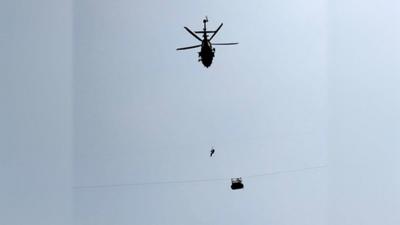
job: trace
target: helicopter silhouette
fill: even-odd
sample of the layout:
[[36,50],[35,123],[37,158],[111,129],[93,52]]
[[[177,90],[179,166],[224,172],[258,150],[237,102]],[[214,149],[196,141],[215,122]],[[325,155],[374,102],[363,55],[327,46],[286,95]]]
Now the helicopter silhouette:
[[[207,17],[203,20],[204,28],[203,26],[203,31],[198,31],[192,32],[189,28],[185,27],[184,28],[194,37],[201,42],[201,44],[187,47],[177,48],[177,50],[184,50],[201,47],[201,49],[199,53],[199,60],[197,61],[201,61],[204,66],[208,68],[212,63],[213,59],[215,55],[215,48],[213,48],[213,45],[235,45],[239,43],[211,43],[211,39],[212,40],[223,25],[223,23],[214,31],[207,31],[206,24],[208,22],[208,18]],[[196,33],[204,34],[203,35],[203,39],[196,35]],[[212,34],[210,38],[209,39],[207,34]]]

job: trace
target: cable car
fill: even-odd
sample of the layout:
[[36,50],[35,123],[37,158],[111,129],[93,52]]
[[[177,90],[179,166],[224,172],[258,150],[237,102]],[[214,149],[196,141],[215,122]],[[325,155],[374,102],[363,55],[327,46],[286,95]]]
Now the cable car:
[[243,189],[244,186],[242,182],[242,178],[241,177],[239,178],[232,178],[231,181],[231,188],[232,190]]

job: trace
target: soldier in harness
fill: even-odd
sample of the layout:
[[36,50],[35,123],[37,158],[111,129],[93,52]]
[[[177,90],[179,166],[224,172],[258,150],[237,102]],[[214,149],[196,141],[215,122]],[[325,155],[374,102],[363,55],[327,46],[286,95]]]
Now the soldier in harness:
[[215,152],[215,150],[213,146],[210,152],[210,157],[212,157]]

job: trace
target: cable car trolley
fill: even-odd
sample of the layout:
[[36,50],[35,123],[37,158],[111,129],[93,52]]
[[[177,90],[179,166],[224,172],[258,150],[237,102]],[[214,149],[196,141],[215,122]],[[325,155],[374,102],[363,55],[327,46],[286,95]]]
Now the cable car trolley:
[[244,186],[242,182],[242,178],[241,177],[239,178],[232,178],[231,181],[231,188],[232,190],[243,189]]

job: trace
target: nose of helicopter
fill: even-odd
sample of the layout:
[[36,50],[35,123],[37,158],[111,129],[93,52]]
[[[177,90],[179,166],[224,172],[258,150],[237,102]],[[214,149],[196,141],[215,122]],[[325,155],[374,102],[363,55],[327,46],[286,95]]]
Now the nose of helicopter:
[[207,68],[210,67],[211,63],[212,65],[212,59],[210,60],[202,60],[203,65]]

